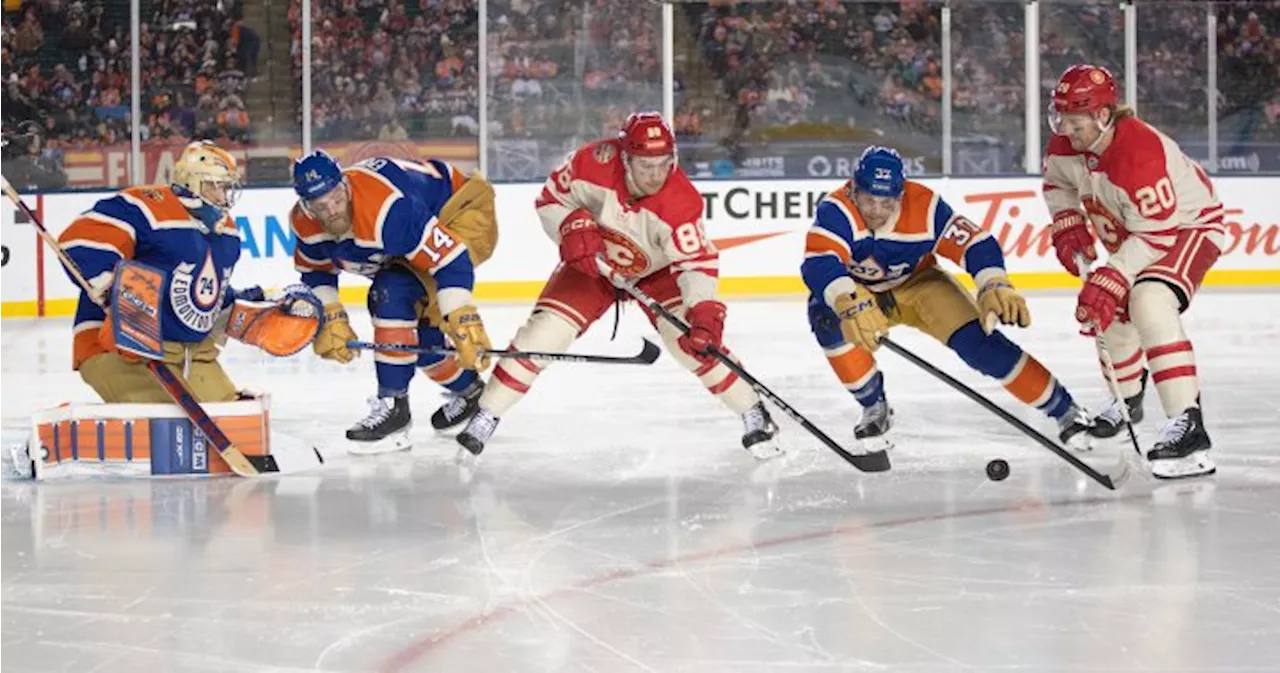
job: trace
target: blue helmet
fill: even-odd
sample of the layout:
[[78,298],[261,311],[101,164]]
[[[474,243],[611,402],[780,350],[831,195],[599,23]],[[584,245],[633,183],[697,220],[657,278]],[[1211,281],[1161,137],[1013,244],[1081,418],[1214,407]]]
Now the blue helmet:
[[854,173],[854,183],[857,190],[876,196],[897,197],[903,194],[905,183],[904,164],[899,153],[891,148],[873,145],[868,147],[861,155]]
[[343,177],[341,168],[333,158],[322,150],[315,150],[309,155],[305,156],[294,162],[292,173],[294,190],[301,199],[312,200],[323,196],[342,183]]

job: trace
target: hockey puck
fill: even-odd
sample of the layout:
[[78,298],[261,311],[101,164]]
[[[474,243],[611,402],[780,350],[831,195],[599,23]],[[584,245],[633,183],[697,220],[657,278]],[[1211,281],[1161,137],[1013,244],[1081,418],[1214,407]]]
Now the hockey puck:
[[1007,461],[1000,459],[994,459],[989,462],[986,467],[986,473],[989,479],[993,481],[1001,481],[1007,478],[1011,472]]

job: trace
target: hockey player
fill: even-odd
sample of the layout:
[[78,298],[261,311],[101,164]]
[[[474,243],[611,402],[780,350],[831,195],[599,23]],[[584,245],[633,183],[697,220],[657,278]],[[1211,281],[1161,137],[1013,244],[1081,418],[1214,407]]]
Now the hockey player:
[[493,188],[480,174],[468,178],[444,161],[415,162],[386,158],[371,158],[344,170],[327,154],[318,150],[294,163],[294,188],[300,199],[289,215],[297,241],[293,260],[305,284],[313,289],[325,304],[326,321],[313,347],[320,357],[346,363],[357,357],[346,344],[357,337],[338,298],[338,275],[343,269],[372,279],[367,305],[373,322],[375,342],[416,346],[445,346],[447,335],[458,356],[426,353],[377,351],[374,355],[378,392],[370,401],[370,413],[346,432],[356,454],[408,448],[411,423],[408,392],[415,365],[454,396],[431,417],[437,431],[458,426],[474,413],[482,386],[478,374],[488,367],[489,338],[473,301],[474,268],[491,256],[497,241]]
[[[883,375],[878,371],[872,353],[892,325],[905,324],[917,328],[953,349],[969,367],[1000,381],[1013,396],[1056,420],[1061,442],[1078,449],[1087,448],[1089,417],[1043,365],[998,331],[989,328],[997,317],[1005,325],[1029,326],[1030,316],[1025,300],[1007,279],[1002,251],[990,234],[957,212],[929,188],[905,178],[902,158],[894,149],[872,146],[862,153],[851,181],[827,195],[817,208],[816,219],[807,236],[801,274],[810,291],[809,312],[810,326],[834,373],[865,409],[854,433],[866,453],[891,448],[892,411],[887,400]],[[936,255],[952,260],[973,276],[978,287],[977,301],[948,273],[937,266]]]
[[[535,205],[545,231],[558,244],[561,262],[549,279],[531,315],[512,340],[512,349],[565,350],[619,298],[616,289],[598,272],[597,259],[601,257],[626,277],[637,280],[639,287],[691,325],[690,335],[682,336],[675,328],[646,311],[674,358],[696,375],[708,390],[742,418],[744,426],[743,445],[759,459],[778,454],[774,438],[778,430],[754,390],[706,351],[711,346],[728,353],[721,341],[727,308],[715,298],[718,275],[718,252],[705,235],[701,222],[703,199],[676,162],[675,138],[658,112],[630,114],[617,138],[585,144],[549,176]],[[479,455],[495,430],[501,417],[527,393],[543,367],[524,359],[501,359],[480,400],[480,409],[456,439],[472,454]]]
[[1053,217],[1052,238],[1059,261],[1071,274],[1080,275],[1076,257],[1097,261],[1096,242],[1099,237],[1110,257],[1087,274],[1075,313],[1085,335],[1104,333],[1115,365],[1122,401],[1117,400],[1097,418],[1096,435],[1113,436],[1121,425],[1120,403],[1127,405],[1132,420],[1139,422],[1148,370],[1169,421],[1147,456],[1155,477],[1175,478],[1214,473],[1215,467],[1208,454],[1211,444],[1203,424],[1194,354],[1179,316],[1189,305],[1207,270],[1216,262],[1224,242],[1223,206],[1205,172],[1182,152],[1174,141],[1134,116],[1133,109],[1119,104],[1113,76],[1103,68],[1080,64],[1065,70],[1054,91],[1050,123],[1054,132],[1044,164],[1044,198]]
[[[168,277],[159,297],[166,365],[185,380],[201,403],[237,400],[237,389],[217,361],[227,322],[236,310],[253,314],[262,309],[260,288],[234,293],[228,284],[242,247],[239,233],[229,213],[241,186],[235,158],[210,142],[188,144],[174,166],[172,184],[131,187],[100,201],[72,222],[58,240],[95,292],[81,292],[74,324],[74,367],[106,403],[161,403],[171,399],[139,359],[116,350],[111,325],[113,309],[107,304],[118,261],[133,260],[163,270]],[[296,320],[274,315],[258,325],[254,331],[293,330]],[[320,316],[314,315],[309,325],[293,335],[299,349],[313,338]]]

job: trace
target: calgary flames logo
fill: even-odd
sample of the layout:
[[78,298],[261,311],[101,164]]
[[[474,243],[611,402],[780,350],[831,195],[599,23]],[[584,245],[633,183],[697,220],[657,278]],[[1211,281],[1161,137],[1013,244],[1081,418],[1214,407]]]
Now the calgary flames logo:
[[639,246],[621,233],[601,226],[600,232],[605,244],[606,258],[610,265],[624,275],[630,277],[637,277],[650,268],[650,262],[647,256]]
[[615,155],[615,150],[612,144],[604,143],[596,147],[594,154],[594,158],[601,164],[607,163],[613,159]]
[[1092,70],[1090,73],[1090,78],[1093,83],[1099,85],[1104,83],[1106,78],[1102,72],[1098,70]]

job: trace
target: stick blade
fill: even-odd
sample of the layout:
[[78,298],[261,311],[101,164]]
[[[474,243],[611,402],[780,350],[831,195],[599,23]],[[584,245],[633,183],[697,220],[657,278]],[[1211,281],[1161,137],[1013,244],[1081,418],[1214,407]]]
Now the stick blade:
[[658,345],[646,338],[642,338],[643,345],[640,354],[636,357],[636,361],[647,365],[655,363],[662,352]]

